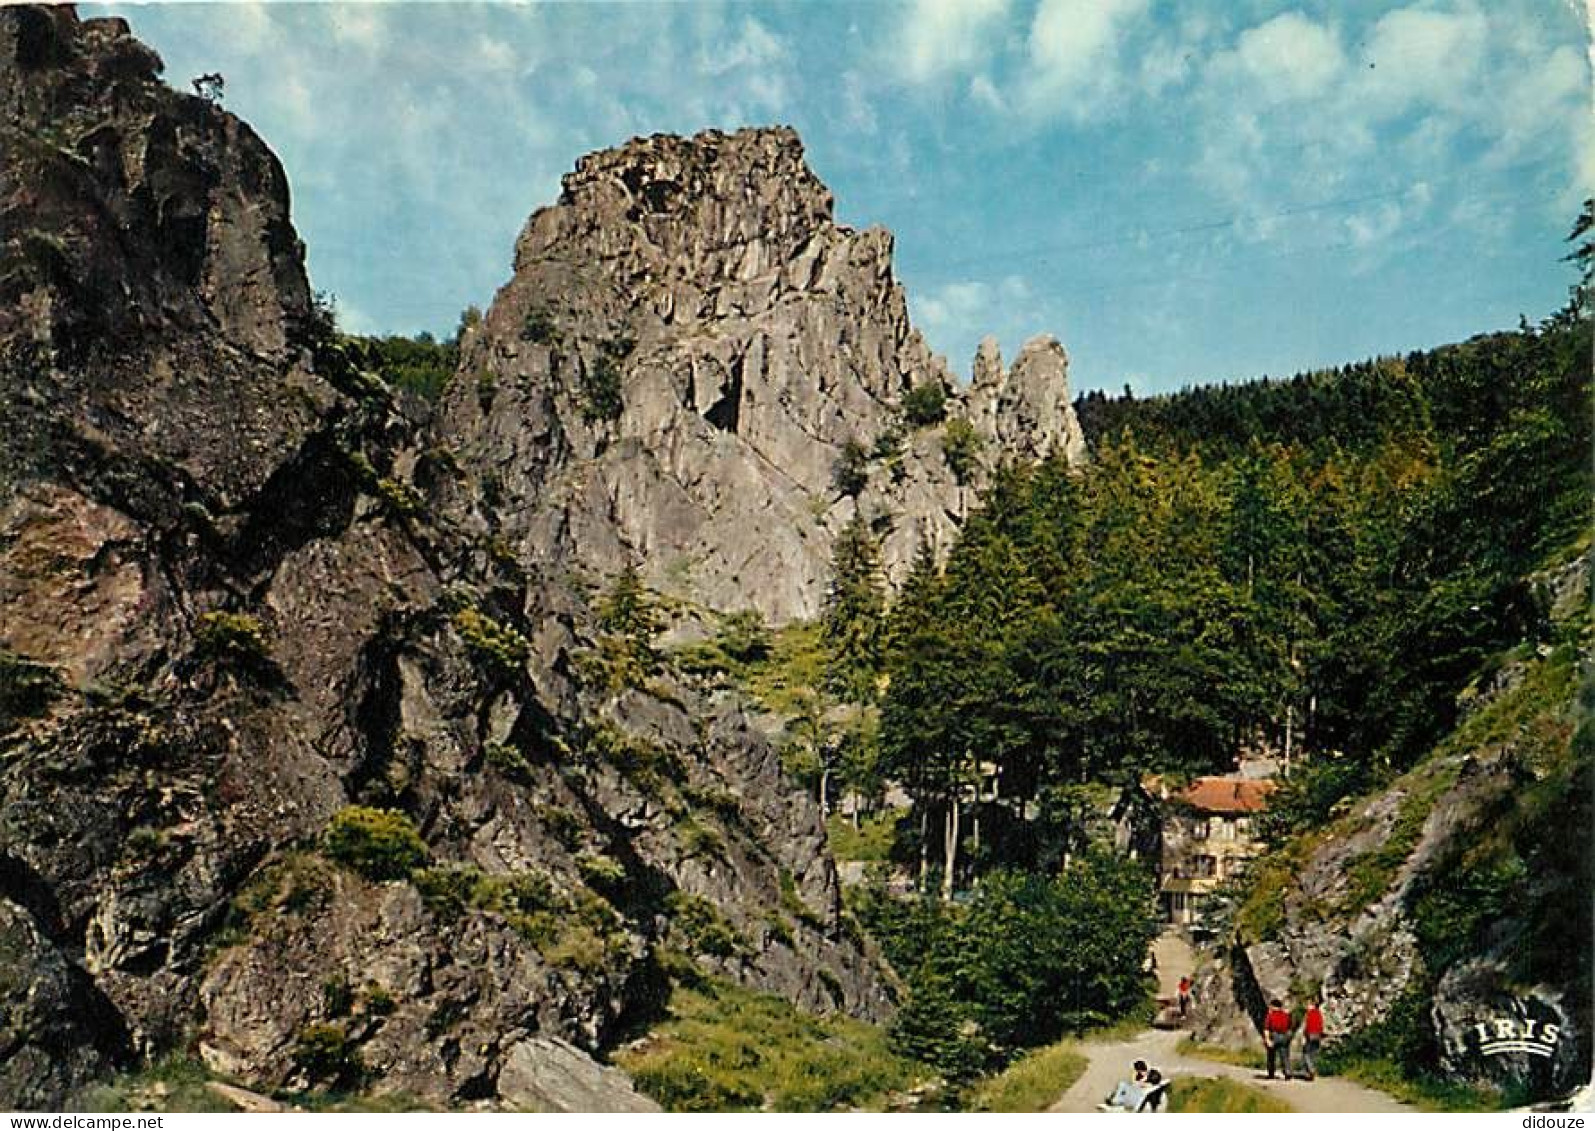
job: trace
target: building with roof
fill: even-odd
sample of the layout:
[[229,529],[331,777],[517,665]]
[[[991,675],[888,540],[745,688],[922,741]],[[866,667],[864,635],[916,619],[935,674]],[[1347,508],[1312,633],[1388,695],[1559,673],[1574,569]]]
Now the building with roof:
[[1182,925],[1198,924],[1207,901],[1224,883],[1240,874],[1263,849],[1254,826],[1276,784],[1271,778],[1258,777],[1244,769],[1236,774],[1197,778],[1182,787],[1161,777],[1149,777],[1125,792],[1114,811],[1119,848],[1131,856],[1156,860],[1160,910],[1166,922]]

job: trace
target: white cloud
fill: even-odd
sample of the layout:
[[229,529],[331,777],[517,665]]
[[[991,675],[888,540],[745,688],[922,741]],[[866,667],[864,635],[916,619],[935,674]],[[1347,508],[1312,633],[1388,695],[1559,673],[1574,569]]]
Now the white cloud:
[[985,73],[975,75],[970,83],[969,94],[971,99],[988,110],[998,114],[1004,114],[1008,109],[1006,101],[990,77]]
[[1009,0],[915,0],[908,9],[897,48],[897,68],[905,79],[918,83],[931,82],[980,67],[986,62],[995,38],[1008,14]]
[[1241,33],[1233,50],[1218,54],[1210,65],[1216,79],[1232,86],[1252,100],[1265,103],[1293,99],[1299,100],[1321,95],[1345,70],[1346,60],[1335,30],[1291,11]]
[[1475,93],[1486,47],[1487,23],[1479,12],[1444,12],[1407,8],[1388,13],[1374,27],[1363,47],[1350,93],[1365,112],[1383,117],[1402,113],[1416,103],[1455,106]]
[[742,23],[738,37],[728,44],[722,44],[713,50],[704,52],[700,60],[700,69],[708,75],[722,75],[741,68],[760,68],[769,67],[785,60],[789,53],[784,42],[755,18],[747,16]]
[[337,42],[353,46],[367,52],[381,51],[385,46],[388,36],[384,6],[376,3],[350,3],[329,6],[328,12],[333,36]]
[[1083,118],[1098,108],[1121,84],[1125,40],[1147,7],[1146,0],[1041,0],[1029,32],[1030,71],[1026,77],[1026,105],[1033,114],[1044,118],[1065,114]]

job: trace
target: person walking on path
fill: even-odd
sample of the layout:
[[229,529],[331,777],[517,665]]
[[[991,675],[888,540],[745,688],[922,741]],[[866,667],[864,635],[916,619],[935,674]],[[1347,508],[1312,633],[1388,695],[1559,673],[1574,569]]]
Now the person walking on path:
[[1314,1081],[1317,1071],[1317,1057],[1324,1035],[1324,1019],[1321,1010],[1321,1001],[1318,995],[1314,995],[1310,1002],[1303,1021],[1303,1042],[1302,1063],[1305,1079]]
[[1193,983],[1189,974],[1182,976],[1178,984],[1178,1005],[1179,1013],[1182,1019],[1186,1017],[1192,1000],[1192,991]]
[[1292,1036],[1292,1023],[1290,1015],[1284,1008],[1279,998],[1271,1000],[1264,1022],[1263,1036],[1267,1054],[1267,1075],[1269,1079],[1275,1078],[1276,1062],[1285,1080],[1290,1080],[1289,1049]]

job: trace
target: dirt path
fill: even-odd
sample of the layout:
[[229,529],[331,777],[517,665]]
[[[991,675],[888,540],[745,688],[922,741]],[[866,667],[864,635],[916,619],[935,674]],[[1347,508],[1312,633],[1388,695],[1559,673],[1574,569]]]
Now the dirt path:
[[1085,1042],[1080,1047],[1090,1060],[1086,1071],[1050,1110],[1057,1112],[1090,1112],[1111,1093],[1118,1081],[1129,1076],[1134,1060],[1141,1059],[1168,1076],[1228,1077],[1250,1085],[1279,1099],[1301,1112],[1340,1113],[1352,1112],[1393,1113],[1415,1110],[1382,1093],[1341,1078],[1321,1077],[1316,1080],[1269,1080],[1261,1070],[1179,1055],[1174,1050],[1184,1034],[1178,1031],[1148,1030],[1129,1040],[1099,1043]]
[[[1185,1032],[1149,1029],[1125,1041],[1083,1042],[1079,1048],[1090,1059],[1087,1070],[1050,1110],[1058,1112],[1092,1112],[1114,1089],[1117,1083],[1131,1074],[1133,1062],[1143,1060],[1167,1076],[1227,1077],[1251,1085],[1272,1095],[1301,1112],[1402,1112],[1414,1110],[1385,1094],[1341,1078],[1320,1078],[1314,1081],[1269,1080],[1261,1070],[1179,1055],[1175,1050]],[[1196,955],[1188,943],[1173,932],[1161,935],[1154,943],[1160,998],[1174,1000],[1180,976],[1195,971]]]

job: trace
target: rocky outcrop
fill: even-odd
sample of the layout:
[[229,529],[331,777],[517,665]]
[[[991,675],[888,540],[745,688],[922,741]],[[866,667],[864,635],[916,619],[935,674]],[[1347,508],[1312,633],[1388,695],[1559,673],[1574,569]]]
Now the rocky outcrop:
[[1068,397],[1067,355],[1062,346],[1051,336],[1039,336],[1024,343],[1011,368],[1004,371],[997,342],[988,336],[978,346],[973,380],[967,395],[967,413],[976,430],[995,451],[1023,460],[1040,460],[1057,453],[1076,466],[1086,459],[1086,440]]
[[787,128],[646,138],[583,159],[565,179],[561,201],[532,215],[516,246],[515,272],[465,346],[461,375],[448,397],[443,431],[456,439],[466,465],[494,484],[505,536],[527,558],[601,577],[631,560],[655,588],[718,610],[757,609],[774,622],[815,616],[821,606],[833,538],[856,514],[865,516],[880,535],[887,578],[902,578],[920,544],[945,548],[974,497],[942,456],[940,425],[905,421],[904,398],[917,386],[936,385],[948,396],[948,416],[974,415],[992,462],[1011,447],[1020,457],[1084,456],[1068,395],[1063,352],[1049,339],[1029,343],[1011,372],[987,373],[965,397],[913,327],[891,265],[892,237],[881,228],[856,231],[834,222],[831,195],[808,168],[797,136]]
[[[1234,915],[1235,934],[1207,964],[1198,981],[1197,1036],[1226,1044],[1255,1043],[1266,999],[1322,992],[1329,1042],[1367,1056],[1397,1059],[1407,1071],[1500,1088],[1515,1101],[1563,1097],[1587,1082],[1592,1035],[1587,968],[1573,959],[1589,933],[1590,860],[1583,846],[1545,832],[1587,828],[1592,791],[1587,739],[1574,738],[1580,719],[1574,700],[1575,663],[1566,646],[1509,663],[1515,676],[1464,694],[1465,721],[1432,756],[1325,827],[1301,837],[1262,863],[1250,895]],[[1591,642],[1587,604],[1565,608],[1560,631],[1581,640],[1586,663]],[[1587,565],[1553,572],[1587,579]]]
[[521,1110],[561,1112],[647,1112],[660,1110],[657,1104],[636,1092],[627,1076],[614,1068],[598,1064],[580,1050],[562,1041],[543,1038],[531,1038],[515,1046],[506,1057],[498,1085],[499,1093]]
[[[846,930],[819,812],[736,705],[661,675],[645,689],[616,690],[583,673],[595,641],[588,601],[541,546],[598,545],[601,522],[584,513],[585,542],[519,521],[542,436],[567,472],[582,458],[610,475],[611,425],[507,409],[572,395],[560,385],[462,383],[479,408],[453,402],[442,428],[362,368],[313,311],[281,167],[248,128],[213,104],[161,85],[158,59],[115,20],[80,20],[69,8],[0,10],[0,360],[0,1005],[0,1096],[31,1106],[56,1107],[92,1076],[171,1051],[193,1051],[259,1089],[341,1085],[404,1091],[434,1103],[503,1107],[620,1092],[567,1055],[548,1082],[532,1078],[557,1049],[592,1055],[663,1006],[669,971],[687,963],[817,1008],[881,1019],[892,1007],[876,961]],[[421,838],[425,856],[391,877],[335,861],[325,836],[334,817],[352,806],[380,809]],[[777,218],[785,197],[727,229],[726,245],[786,247],[819,220]],[[858,264],[882,243],[837,238],[818,259],[892,309],[892,285]],[[604,357],[583,339],[553,365],[573,382]],[[645,336],[638,342],[709,366],[713,350]],[[580,289],[600,261],[569,260],[573,304],[610,292]],[[625,227],[581,234],[594,254],[635,240]],[[705,294],[730,285],[703,260]],[[471,357],[492,357],[486,330]]]

